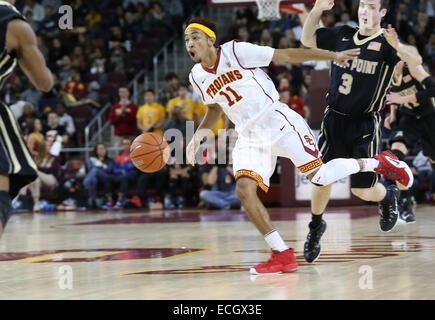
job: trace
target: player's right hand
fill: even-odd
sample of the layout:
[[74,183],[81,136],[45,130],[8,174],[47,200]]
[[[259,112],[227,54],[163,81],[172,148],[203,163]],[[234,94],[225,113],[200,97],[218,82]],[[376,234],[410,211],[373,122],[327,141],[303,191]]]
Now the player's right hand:
[[334,61],[340,65],[345,67],[349,67],[350,66],[348,62],[346,61],[356,59],[360,53],[360,49],[358,48],[354,49],[352,49],[339,52],[336,52],[335,55]]
[[320,10],[324,11],[331,10],[333,8],[334,4],[334,0],[317,0],[314,6],[314,8],[320,9]]
[[193,167],[195,164],[195,157],[198,150],[200,146],[200,143],[194,136],[189,143],[186,148],[186,159],[187,163],[192,165]]

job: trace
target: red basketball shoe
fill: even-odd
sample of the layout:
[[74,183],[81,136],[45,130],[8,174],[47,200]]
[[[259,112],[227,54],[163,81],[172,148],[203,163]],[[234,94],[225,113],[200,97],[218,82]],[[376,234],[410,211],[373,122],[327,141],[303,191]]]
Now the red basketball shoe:
[[287,273],[294,272],[298,270],[298,265],[295,258],[294,254],[294,250],[292,248],[278,253],[272,251],[270,259],[267,262],[261,263],[251,268],[250,271],[251,274],[274,274]]
[[373,157],[378,160],[381,166],[382,167],[375,168],[374,171],[379,173],[391,180],[397,181],[401,184],[408,188],[409,188],[413,185],[414,179],[413,175],[410,168],[404,161],[400,161],[394,154],[389,151],[385,151]]

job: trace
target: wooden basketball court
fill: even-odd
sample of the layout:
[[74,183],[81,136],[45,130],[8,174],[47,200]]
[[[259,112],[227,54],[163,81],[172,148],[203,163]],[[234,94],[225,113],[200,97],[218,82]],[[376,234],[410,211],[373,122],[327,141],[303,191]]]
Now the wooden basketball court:
[[11,220],[0,242],[0,299],[150,299],[154,300],[247,299],[277,300],[282,299],[435,299],[435,283],[431,281],[435,267],[435,211],[433,206],[423,206],[416,209],[417,224],[401,225],[396,233],[382,234],[378,227],[379,219],[376,207],[330,208],[325,218],[329,226],[322,240],[323,248],[320,258],[313,264],[304,263],[302,251],[310,215],[307,209],[270,208],[272,219],[288,245],[295,248],[300,267],[297,273],[257,277],[249,275],[249,267],[269,258],[267,245],[241,211],[174,210],[170,211],[120,212],[66,212],[47,214],[17,214]]

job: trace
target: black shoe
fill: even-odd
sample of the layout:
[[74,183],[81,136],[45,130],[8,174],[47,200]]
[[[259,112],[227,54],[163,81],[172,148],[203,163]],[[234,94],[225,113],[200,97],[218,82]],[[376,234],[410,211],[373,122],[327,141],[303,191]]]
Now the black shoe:
[[325,221],[321,219],[321,223],[315,228],[311,228],[309,225],[309,232],[307,236],[306,241],[304,245],[304,257],[306,261],[310,263],[313,262],[319,257],[321,249],[320,240],[322,236],[326,229],[327,225]]
[[408,224],[414,223],[416,222],[414,212],[412,206],[411,200],[407,197],[403,197],[400,201],[400,205],[399,214],[400,219]]
[[387,186],[387,193],[384,199],[379,203],[380,215],[380,227],[381,231],[385,232],[389,232],[396,226],[399,220],[398,200],[400,192],[398,188],[394,185]]

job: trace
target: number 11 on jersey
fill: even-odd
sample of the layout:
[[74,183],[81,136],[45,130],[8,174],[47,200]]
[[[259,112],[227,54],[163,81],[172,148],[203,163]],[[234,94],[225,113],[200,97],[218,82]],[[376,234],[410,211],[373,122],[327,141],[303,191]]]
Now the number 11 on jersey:
[[228,101],[228,103],[229,107],[233,106],[235,103],[236,102],[240,101],[243,97],[237,94],[237,92],[232,89],[232,88],[228,86],[224,89],[229,92],[234,96],[235,100],[232,99],[229,94],[225,93],[223,90],[219,92],[220,95],[225,96],[225,97]]

